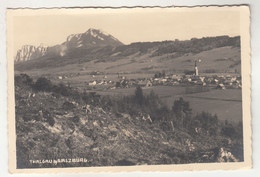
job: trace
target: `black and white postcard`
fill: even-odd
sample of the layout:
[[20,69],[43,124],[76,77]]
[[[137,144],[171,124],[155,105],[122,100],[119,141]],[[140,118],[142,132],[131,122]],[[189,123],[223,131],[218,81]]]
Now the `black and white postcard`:
[[223,170],[251,168],[251,119],[250,106],[251,102],[250,59],[250,14],[248,6],[207,6],[209,7],[125,8],[71,8],[49,9],[7,9],[8,97],[9,149],[9,168],[12,173],[45,173],[145,171]]

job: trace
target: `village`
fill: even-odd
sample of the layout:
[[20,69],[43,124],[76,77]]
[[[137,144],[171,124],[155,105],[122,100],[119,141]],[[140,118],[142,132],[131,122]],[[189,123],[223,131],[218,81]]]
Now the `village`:
[[[118,77],[117,81],[107,80],[108,77],[105,75],[102,80],[99,81],[95,80],[87,83],[88,86],[95,86],[106,85],[110,87],[107,87],[111,89],[122,88],[126,88],[135,87],[138,85],[142,87],[148,87],[161,85],[166,86],[177,86],[175,85],[186,86],[198,85],[200,86],[209,87],[219,89],[241,89],[242,85],[241,80],[241,75],[219,74],[199,74],[199,70],[197,65],[197,61],[195,59],[194,70],[181,75],[171,74],[166,74],[165,71],[155,73],[153,77],[148,78],[128,79],[127,76],[122,75],[120,76],[118,72]],[[92,77],[96,77],[93,74]]]
[[[160,72],[156,72],[152,77],[142,78],[143,77],[138,78],[134,78],[128,77],[128,74],[120,73],[116,73],[117,76],[112,79],[111,75],[107,75],[104,73],[96,71],[96,72],[89,73],[86,75],[90,75],[91,79],[84,81],[84,88],[87,88],[89,90],[101,89],[103,90],[112,89],[112,90],[120,88],[129,88],[139,86],[143,87],[162,86],[199,86],[207,88],[220,89],[224,90],[227,89],[242,89],[241,75],[232,73],[200,73],[195,62],[194,71],[190,71],[183,74],[174,74],[170,73],[166,74],[165,71]],[[69,77],[74,77],[76,76],[58,76],[57,79],[66,81]],[[79,72],[76,77],[79,76]]]
[[[138,85],[144,87],[148,87],[161,85],[168,86],[175,86],[179,85],[182,86],[197,85],[214,87],[217,89],[231,89],[235,88],[238,89],[242,87],[241,82],[241,76],[221,75],[177,75],[171,74],[160,77],[145,78],[133,79],[128,79],[125,77],[121,77],[120,81],[116,82],[114,87],[111,87],[111,89],[121,88],[125,88],[134,87]],[[95,82],[90,82],[89,85],[97,85],[110,84],[114,84],[113,80],[108,82],[104,81],[93,81]]]

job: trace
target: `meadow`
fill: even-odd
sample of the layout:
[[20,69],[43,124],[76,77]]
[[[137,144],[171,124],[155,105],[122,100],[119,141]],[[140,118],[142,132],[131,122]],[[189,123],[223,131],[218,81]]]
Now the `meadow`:
[[[203,111],[208,112],[212,114],[217,114],[218,118],[223,121],[227,120],[230,122],[237,123],[242,120],[242,93],[241,89],[232,89],[220,90],[213,88],[208,92],[195,93],[191,94],[185,94],[186,87],[182,86],[154,86],[150,87],[142,87],[144,94],[148,94],[153,90],[166,105],[170,108],[172,107],[175,100],[181,97],[185,98],[183,100],[189,101],[192,111],[194,115]],[[96,92],[101,95],[119,96],[126,95],[133,95],[135,91],[135,87],[130,88],[121,88],[113,90],[109,90],[97,91]]]

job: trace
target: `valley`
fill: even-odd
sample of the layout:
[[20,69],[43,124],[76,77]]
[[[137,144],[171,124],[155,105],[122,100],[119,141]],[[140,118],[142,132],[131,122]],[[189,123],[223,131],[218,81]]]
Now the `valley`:
[[[48,47],[24,47],[17,52],[14,65],[15,71],[15,88],[17,143],[18,149],[17,153],[18,159],[18,168],[94,166],[100,166],[174,164],[216,162],[232,162],[243,161],[242,99],[241,59],[240,54],[240,37],[219,36],[181,41],[177,40],[156,42],[138,42],[125,45],[117,39],[103,31],[91,28],[84,33],[70,35],[63,43]],[[31,164],[30,160],[65,158],[84,158],[89,163],[55,164]],[[222,151],[230,155],[224,157]]]
[[[239,60],[239,48],[229,47],[230,46],[213,49],[196,54],[187,54],[183,56],[171,59],[164,55],[157,57],[152,57],[151,53],[142,55],[138,54],[134,54],[114,61],[104,61],[94,60],[82,63],[76,63],[58,67],[51,67],[39,69],[34,69],[26,71],[27,74],[36,79],[42,76],[47,78],[56,83],[62,82],[71,86],[76,87],[82,90],[88,89],[102,95],[122,95],[132,93],[134,92],[135,87],[129,88],[122,88],[111,90],[112,87],[123,78],[127,80],[137,80],[141,79],[146,80],[154,77],[154,74],[163,71],[170,75],[172,74],[179,75],[184,75],[184,71],[189,71],[193,69],[194,65],[193,59],[200,58],[203,60],[199,65],[200,76],[223,75],[228,75],[235,76],[240,74],[240,64],[230,68],[234,60]],[[181,96],[190,101],[193,106],[194,113],[203,111],[204,110],[217,114],[221,120],[227,120],[237,122],[241,121],[242,117],[241,104],[241,90],[234,89],[222,90],[221,94],[225,95],[227,99],[233,97],[233,95],[237,96],[239,102],[232,102],[217,100],[210,100],[210,104],[208,104],[209,100],[202,99],[185,94],[186,86],[175,86],[171,87],[167,86],[155,87],[154,86],[143,90],[148,93],[151,89],[155,91],[169,107],[171,107],[175,99]],[[211,90],[209,96],[219,94],[219,91],[214,88]],[[89,84],[94,82],[99,83],[104,82],[108,84],[102,85],[89,86]],[[20,71],[16,71],[17,74],[24,73]],[[206,93],[200,93],[203,95]]]

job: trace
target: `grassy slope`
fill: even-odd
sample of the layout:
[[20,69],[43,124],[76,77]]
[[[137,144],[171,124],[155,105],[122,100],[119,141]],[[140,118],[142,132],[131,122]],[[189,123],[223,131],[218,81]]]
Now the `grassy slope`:
[[[193,60],[201,59],[203,61],[198,64],[199,70],[202,71],[213,69],[218,73],[229,72],[234,72],[234,70],[240,71],[240,64],[234,66],[230,68],[230,64],[231,65],[240,60],[240,53],[239,48],[235,47],[221,47],[206,51],[196,54],[187,54],[181,57],[173,58],[168,54],[163,56],[151,57],[152,51],[148,51],[145,55],[139,55],[138,53],[119,59],[115,61],[99,62],[93,60],[88,62],[83,63],[71,64],[60,67],[46,68],[26,71],[27,73],[36,75],[49,74],[49,73],[54,74],[60,75],[65,74],[81,73],[81,75],[94,71],[99,71],[108,74],[121,72],[119,73],[152,73],[156,71],[160,71],[164,70],[173,73],[183,73],[184,70],[193,70],[194,64]],[[85,71],[80,69],[85,68]]]

